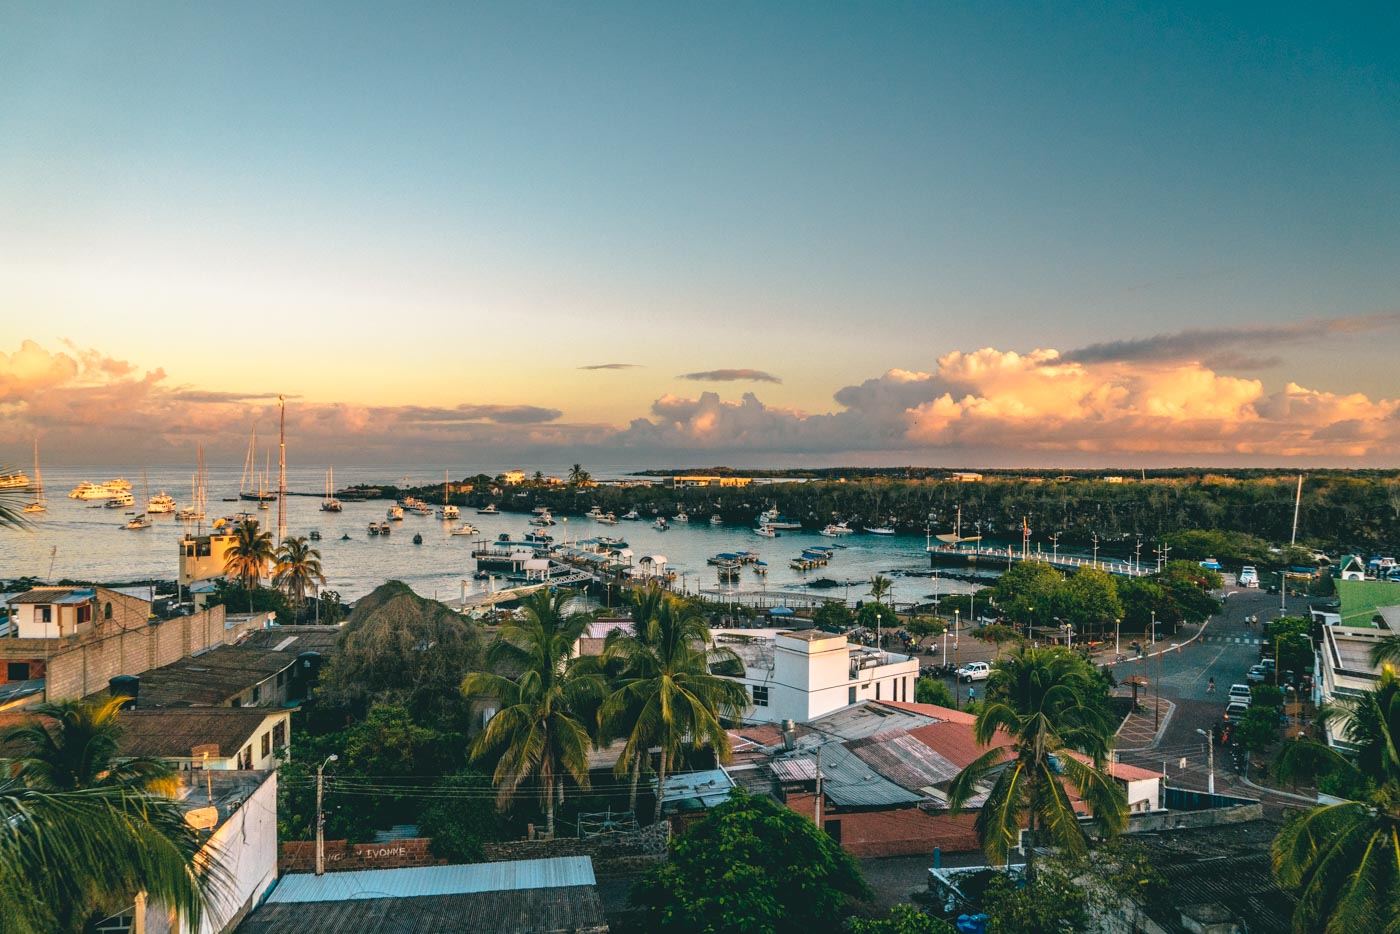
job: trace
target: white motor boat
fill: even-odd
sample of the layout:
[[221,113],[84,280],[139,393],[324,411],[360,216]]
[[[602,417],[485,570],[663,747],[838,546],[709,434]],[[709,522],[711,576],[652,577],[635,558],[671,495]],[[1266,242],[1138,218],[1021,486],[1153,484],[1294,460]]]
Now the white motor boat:
[[641,518],[640,514],[635,509],[631,509],[621,517],[622,520],[629,521],[639,521]]
[[780,537],[778,533],[771,525],[763,524],[754,529],[754,534],[765,537],[772,538]]
[[168,514],[176,511],[177,505],[175,499],[166,492],[163,491],[148,500],[147,514]]
[[450,534],[456,536],[470,536],[479,534],[477,529],[469,523],[463,523],[451,529]]
[[672,519],[672,521],[680,523],[689,523],[689,517],[682,508]]
[[404,517],[404,511],[402,506],[397,504],[389,507],[386,511],[386,518],[392,521],[402,521]]
[[496,515],[500,512],[495,504],[488,504],[487,506],[476,511],[478,515]]
[[719,514],[715,514],[711,516],[709,521],[711,525],[717,526],[723,524],[723,518]]
[[655,529],[662,531],[669,530],[669,524],[665,517],[657,517],[653,525]]
[[888,536],[896,534],[894,529],[887,526],[880,526],[876,527],[866,527],[865,531],[871,534]]

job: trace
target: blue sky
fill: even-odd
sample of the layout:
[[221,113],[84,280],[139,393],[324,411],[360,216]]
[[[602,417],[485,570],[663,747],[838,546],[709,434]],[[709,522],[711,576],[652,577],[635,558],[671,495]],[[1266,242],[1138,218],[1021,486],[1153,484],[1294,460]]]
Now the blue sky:
[[[841,414],[832,394],[897,369],[937,375],[949,352],[1059,350],[1188,330],[1267,326],[1400,312],[1394,269],[1400,256],[1400,31],[1394,6],[1063,4],[646,4],[190,5],[183,4],[0,5],[0,250],[0,301],[13,337],[61,354],[63,340],[164,376],[161,385],[233,393],[284,390],[320,404],[384,406],[530,405],[560,412],[555,424],[615,431],[710,389],[728,404],[750,389],[774,410]],[[1263,331],[1210,372],[1262,382],[1262,398],[1295,383],[1325,393],[1393,399],[1396,328],[1391,322],[1275,347]],[[678,380],[679,374],[763,370],[782,382]],[[630,370],[578,370],[610,361],[644,365]]]

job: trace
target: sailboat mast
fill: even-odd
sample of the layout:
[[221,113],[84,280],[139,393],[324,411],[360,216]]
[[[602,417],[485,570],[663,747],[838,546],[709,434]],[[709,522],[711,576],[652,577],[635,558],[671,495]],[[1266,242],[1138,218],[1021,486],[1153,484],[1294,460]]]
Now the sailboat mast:
[[1296,539],[1301,499],[1301,494],[1303,482],[1303,476],[1301,473],[1298,478],[1297,491],[1295,499],[1295,506],[1290,544],[1296,546]]
[[279,432],[279,479],[278,496],[279,504],[278,527],[278,543],[286,538],[286,473],[285,450],[285,395],[279,395],[279,405],[281,410]]

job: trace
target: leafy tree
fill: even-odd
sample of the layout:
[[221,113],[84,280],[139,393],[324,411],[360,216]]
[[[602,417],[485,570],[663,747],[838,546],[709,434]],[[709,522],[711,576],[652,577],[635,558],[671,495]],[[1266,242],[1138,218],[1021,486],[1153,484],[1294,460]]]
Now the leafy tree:
[[1003,644],[1010,642],[1020,642],[1021,638],[1014,628],[999,624],[991,624],[974,629],[971,634],[973,637],[985,642],[995,645],[995,658],[999,660]]
[[924,913],[912,905],[902,904],[893,907],[884,917],[875,919],[852,919],[847,922],[846,931],[850,934],[955,934],[955,929],[947,922]]
[[307,593],[316,583],[325,584],[326,579],[322,571],[320,550],[311,548],[305,536],[287,536],[277,550],[273,570],[273,584],[287,594],[295,607],[299,609],[304,605]]
[[233,541],[226,553],[225,574],[237,579],[245,590],[250,592],[258,588],[263,575],[276,556],[271,534],[261,529],[257,520],[246,520],[233,529]]
[[419,596],[402,582],[390,581],[359,600],[339,639],[339,650],[323,671],[316,695],[318,706],[344,709],[353,716],[362,717],[374,703],[403,704],[418,718],[444,720],[461,729],[468,707],[459,690],[463,672],[482,668],[484,651],[478,628],[442,604]]
[[1041,869],[1024,887],[1005,875],[999,875],[990,882],[984,894],[983,907],[989,917],[988,934],[1066,934],[1090,929],[1089,895],[1068,874],[1058,868]]
[[992,589],[997,604],[1011,621],[1018,626],[1026,624],[1043,625],[1055,615],[1056,599],[1063,582],[1061,574],[1046,562],[1022,562],[1014,565],[1001,577]]
[[1279,725],[1278,709],[1257,705],[1251,705],[1240,722],[1235,736],[1250,755],[1261,752],[1269,748],[1277,740]]
[[740,683],[711,673],[712,665],[739,660],[733,650],[709,647],[710,635],[699,608],[663,596],[648,618],[635,622],[630,631],[617,630],[610,634],[604,651],[604,662],[620,661],[623,673],[602,707],[600,717],[608,732],[628,738],[617,767],[621,772],[631,766],[639,771],[641,759],[651,748],[660,748],[655,819],[660,820],[666,774],[679,765],[685,745],[708,745],[722,763],[731,758],[729,737],[720,719],[738,721],[749,705],[748,693]]
[[6,748],[10,761],[10,775],[32,787],[55,791],[100,787],[117,787],[169,795],[178,787],[173,771],[165,760],[146,756],[124,757],[117,755],[121,733],[120,712],[126,697],[104,699],[73,699],[41,704],[29,709],[33,719],[10,730],[0,740],[0,748]]
[[916,684],[916,702],[922,704],[930,704],[950,708],[955,708],[956,704],[954,699],[943,682],[937,679],[928,677],[920,677]]
[[1271,851],[1274,874],[1280,885],[1298,894],[1293,930],[1338,934],[1354,931],[1400,931],[1400,753],[1400,680],[1390,671],[1384,671],[1376,688],[1360,696],[1341,699],[1319,711],[1319,722],[1336,729],[1356,750],[1353,761],[1326,744],[1310,739],[1286,744],[1277,761],[1277,772],[1281,778],[1342,775],[1359,794],[1355,800],[1311,808],[1290,819],[1274,840]]
[[[1034,843],[1055,845],[1075,855],[1087,851],[1087,841],[1060,777],[1071,784],[1090,808],[1103,834],[1111,837],[1126,827],[1127,811],[1124,793],[1104,769],[1115,724],[1104,701],[1102,684],[1090,664],[1063,648],[1037,649],[1022,647],[1009,657],[994,664],[984,704],[974,726],[974,736],[980,746],[1009,742],[1009,748],[997,745],[962,770],[949,787],[949,803],[955,814],[984,786],[990,786],[974,825],[990,861],[1005,865],[1009,852],[1017,843],[1023,817],[1027,818]],[[1033,849],[1027,854],[1027,876],[1034,878]],[[1089,758],[1089,765],[1068,754],[1073,749]]]
[[208,898],[219,890],[225,878],[224,870],[197,857],[202,841],[176,802],[116,784],[61,791],[35,788],[14,780],[0,782],[0,923],[8,934],[39,934],[49,932],[80,932],[91,921],[128,907],[138,890],[146,892],[152,903],[178,912],[186,931],[198,932]]
[[472,744],[472,761],[500,754],[493,778],[498,790],[498,805],[504,810],[518,790],[530,783],[546,813],[546,834],[553,836],[555,807],[563,792],[562,778],[568,776],[585,789],[589,783],[587,754],[591,741],[587,729],[575,713],[588,695],[602,692],[602,676],[585,670],[572,671],[569,661],[574,646],[590,619],[586,614],[567,612],[573,596],[563,589],[553,595],[542,589],[521,601],[527,618],[507,621],[487,655],[494,669],[518,673],[514,679],[492,672],[472,672],[463,679],[461,689],[464,695],[496,697],[503,705]]
[[1118,595],[1118,587],[1112,575],[1102,569],[1081,567],[1066,579],[1056,593],[1054,604],[1061,618],[1079,632],[1102,632],[1106,626],[1123,615],[1123,606]]
[[1256,684],[1251,690],[1251,706],[1265,708],[1272,708],[1275,718],[1277,717],[1277,710],[1283,706],[1284,698],[1282,689],[1270,684]]
[[816,628],[829,632],[842,632],[850,628],[852,624],[852,614],[845,604],[839,601],[826,601],[813,612],[813,623]]
[[591,474],[578,463],[574,463],[571,467],[568,473],[567,481],[569,485],[575,487],[587,485],[591,480]]
[[489,801],[493,791],[489,776],[475,770],[463,769],[438,781],[439,793],[424,807],[418,822],[423,833],[431,838],[431,849],[434,855],[452,862],[475,862],[483,860],[483,844],[503,839],[505,833],[504,822]]
[[911,616],[904,623],[904,627],[911,634],[920,638],[940,635],[949,628],[949,623],[944,620],[933,617]]
[[633,888],[629,899],[644,912],[647,930],[714,933],[742,931],[805,934],[837,931],[850,900],[868,897],[869,891],[853,858],[812,822],[765,796],[752,796],[736,788],[729,801],[711,810],[705,820],[672,841],[670,861],[649,871]]
[[872,602],[864,605],[856,616],[858,625],[873,632],[879,629],[886,629],[898,626],[899,618],[890,608],[882,604]]

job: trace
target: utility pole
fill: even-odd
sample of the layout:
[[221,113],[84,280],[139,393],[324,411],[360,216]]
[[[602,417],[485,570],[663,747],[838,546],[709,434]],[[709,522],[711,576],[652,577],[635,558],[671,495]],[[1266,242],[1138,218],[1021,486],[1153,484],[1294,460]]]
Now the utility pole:
[[1292,545],[1296,545],[1296,537],[1299,518],[1299,514],[1303,481],[1303,476],[1301,473],[1298,478],[1297,493],[1295,499],[1295,506],[1290,543]]
[[279,484],[278,499],[279,503],[278,526],[278,537],[277,541],[279,545],[286,538],[286,472],[285,449],[285,395],[279,395],[280,417],[279,440]]
[[315,876],[320,876],[324,874],[324,816],[322,804],[323,800],[323,771],[326,764],[338,760],[338,755],[331,753],[317,769],[316,802]]
[[818,745],[816,751],[816,774],[815,797],[815,821],[816,825],[819,829],[823,828],[822,799],[823,801],[821,758],[821,746]]
[[1099,538],[1096,532],[1092,533],[1093,553],[1093,566],[1097,569],[1097,555]]
[[1142,541],[1140,533],[1137,537],[1135,549],[1135,570],[1140,576],[1141,570],[1141,559]]
[[1214,756],[1214,740],[1213,738],[1214,730],[1212,726],[1208,732],[1207,736],[1208,740],[1208,757],[1209,761],[1208,772],[1208,793],[1214,795],[1215,791]]

